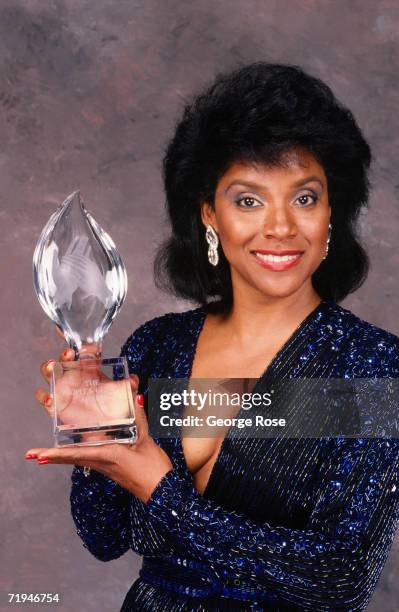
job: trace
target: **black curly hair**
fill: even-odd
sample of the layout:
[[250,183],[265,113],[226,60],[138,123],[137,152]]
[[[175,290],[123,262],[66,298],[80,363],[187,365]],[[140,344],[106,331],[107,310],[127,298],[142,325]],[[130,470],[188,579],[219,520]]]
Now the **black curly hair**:
[[173,234],[157,248],[154,263],[154,276],[157,287],[221,313],[227,313],[232,305],[233,296],[229,263],[219,248],[219,266],[210,265],[207,256],[208,245],[205,239],[205,229],[201,219],[201,204],[206,201],[214,207],[214,196],[218,182],[233,162],[256,162],[270,166],[283,164],[286,154],[296,149],[307,149],[323,167],[327,178],[332,229],[328,255],[312,276],[313,287],[321,297],[339,302],[363,283],[368,273],[369,263],[367,255],[356,236],[356,223],[361,207],[367,205],[369,188],[368,173],[372,154],[351,112],[338,101],[325,83],[305,72],[298,66],[256,62],[219,75],[211,85],[185,105],[182,119],[178,122],[173,136],[166,149],[163,164],[163,175],[166,197],[166,207]]

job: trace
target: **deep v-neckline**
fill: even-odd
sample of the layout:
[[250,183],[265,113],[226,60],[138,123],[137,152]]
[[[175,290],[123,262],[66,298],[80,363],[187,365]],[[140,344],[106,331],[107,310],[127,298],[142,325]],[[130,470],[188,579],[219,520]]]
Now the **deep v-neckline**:
[[[311,324],[319,312],[328,304],[329,300],[323,298],[314,309],[305,317],[279,349],[274,356],[258,379],[252,390],[252,394],[264,378],[270,375],[299,335],[305,331],[307,327]],[[187,372],[185,377],[188,387],[190,380],[201,332],[204,326],[207,314],[206,307],[199,307],[200,318],[198,325],[194,330],[194,336],[192,340],[191,347],[188,357],[188,363]],[[205,487],[201,495],[204,496],[209,492],[210,485],[218,465],[220,462],[233,426],[230,426],[224,438],[223,439]],[[186,459],[181,439],[181,425],[178,430],[177,444],[185,471],[192,477],[194,476],[189,469]],[[242,408],[240,408],[236,416],[239,417]]]

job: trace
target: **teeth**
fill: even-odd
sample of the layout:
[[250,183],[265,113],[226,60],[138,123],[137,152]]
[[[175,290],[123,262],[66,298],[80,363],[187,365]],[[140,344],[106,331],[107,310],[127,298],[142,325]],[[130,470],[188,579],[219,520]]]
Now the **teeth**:
[[298,258],[300,255],[299,253],[294,255],[287,255],[279,256],[268,254],[263,254],[256,252],[255,253],[256,256],[264,261],[273,262],[280,262],[291,261]]

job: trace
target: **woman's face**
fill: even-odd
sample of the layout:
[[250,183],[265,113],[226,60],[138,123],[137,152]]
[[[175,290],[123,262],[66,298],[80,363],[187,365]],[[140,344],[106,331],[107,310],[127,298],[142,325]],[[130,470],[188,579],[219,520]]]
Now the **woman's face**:
[[210,223],[218,234],[221,248],[230,264],[233,290],[255,291],[265,296],[284,297],[311,288],[311,276],[319,266],[325,253],[331,210],[328,199],[327,180],[324,169],[307,150],[295,150],[284,159],[284,167],[272,167],[234,162],[220,180],[215,195],[215,211],[206,202],[202,208],[202,220],[206,227]]

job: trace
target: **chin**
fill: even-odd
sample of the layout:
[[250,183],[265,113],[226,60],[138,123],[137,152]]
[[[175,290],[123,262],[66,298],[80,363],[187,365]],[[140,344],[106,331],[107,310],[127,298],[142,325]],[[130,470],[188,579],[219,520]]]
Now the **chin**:
[[271,282],[259,284],[260,283],[254,283],[253,286],[264,295],[268,295],[278,297],[278,296],[285,297],[294,294],[300,290],[306,283],[308,279],[306,278],[295,279],[286,277],[287,278],[277,277]]
[[236,267],[237,281],[240,276],[243,282],[251,288],[251,291],[255,291],[265,297],[281,298],[285,298],[295,294],[305,285],[308,283],[311,276],[297,273],[277,272],[266,271],[262,270],[254,275],[253,269],[248,270],[243,270],[241,274]]
[[290,296],[296,293],[300,289],[300,285],[290,286],[285,287],[280,284],[279,286],[269,287],[256,287],[257,291],[266,297],[281,298],[285,298]]

